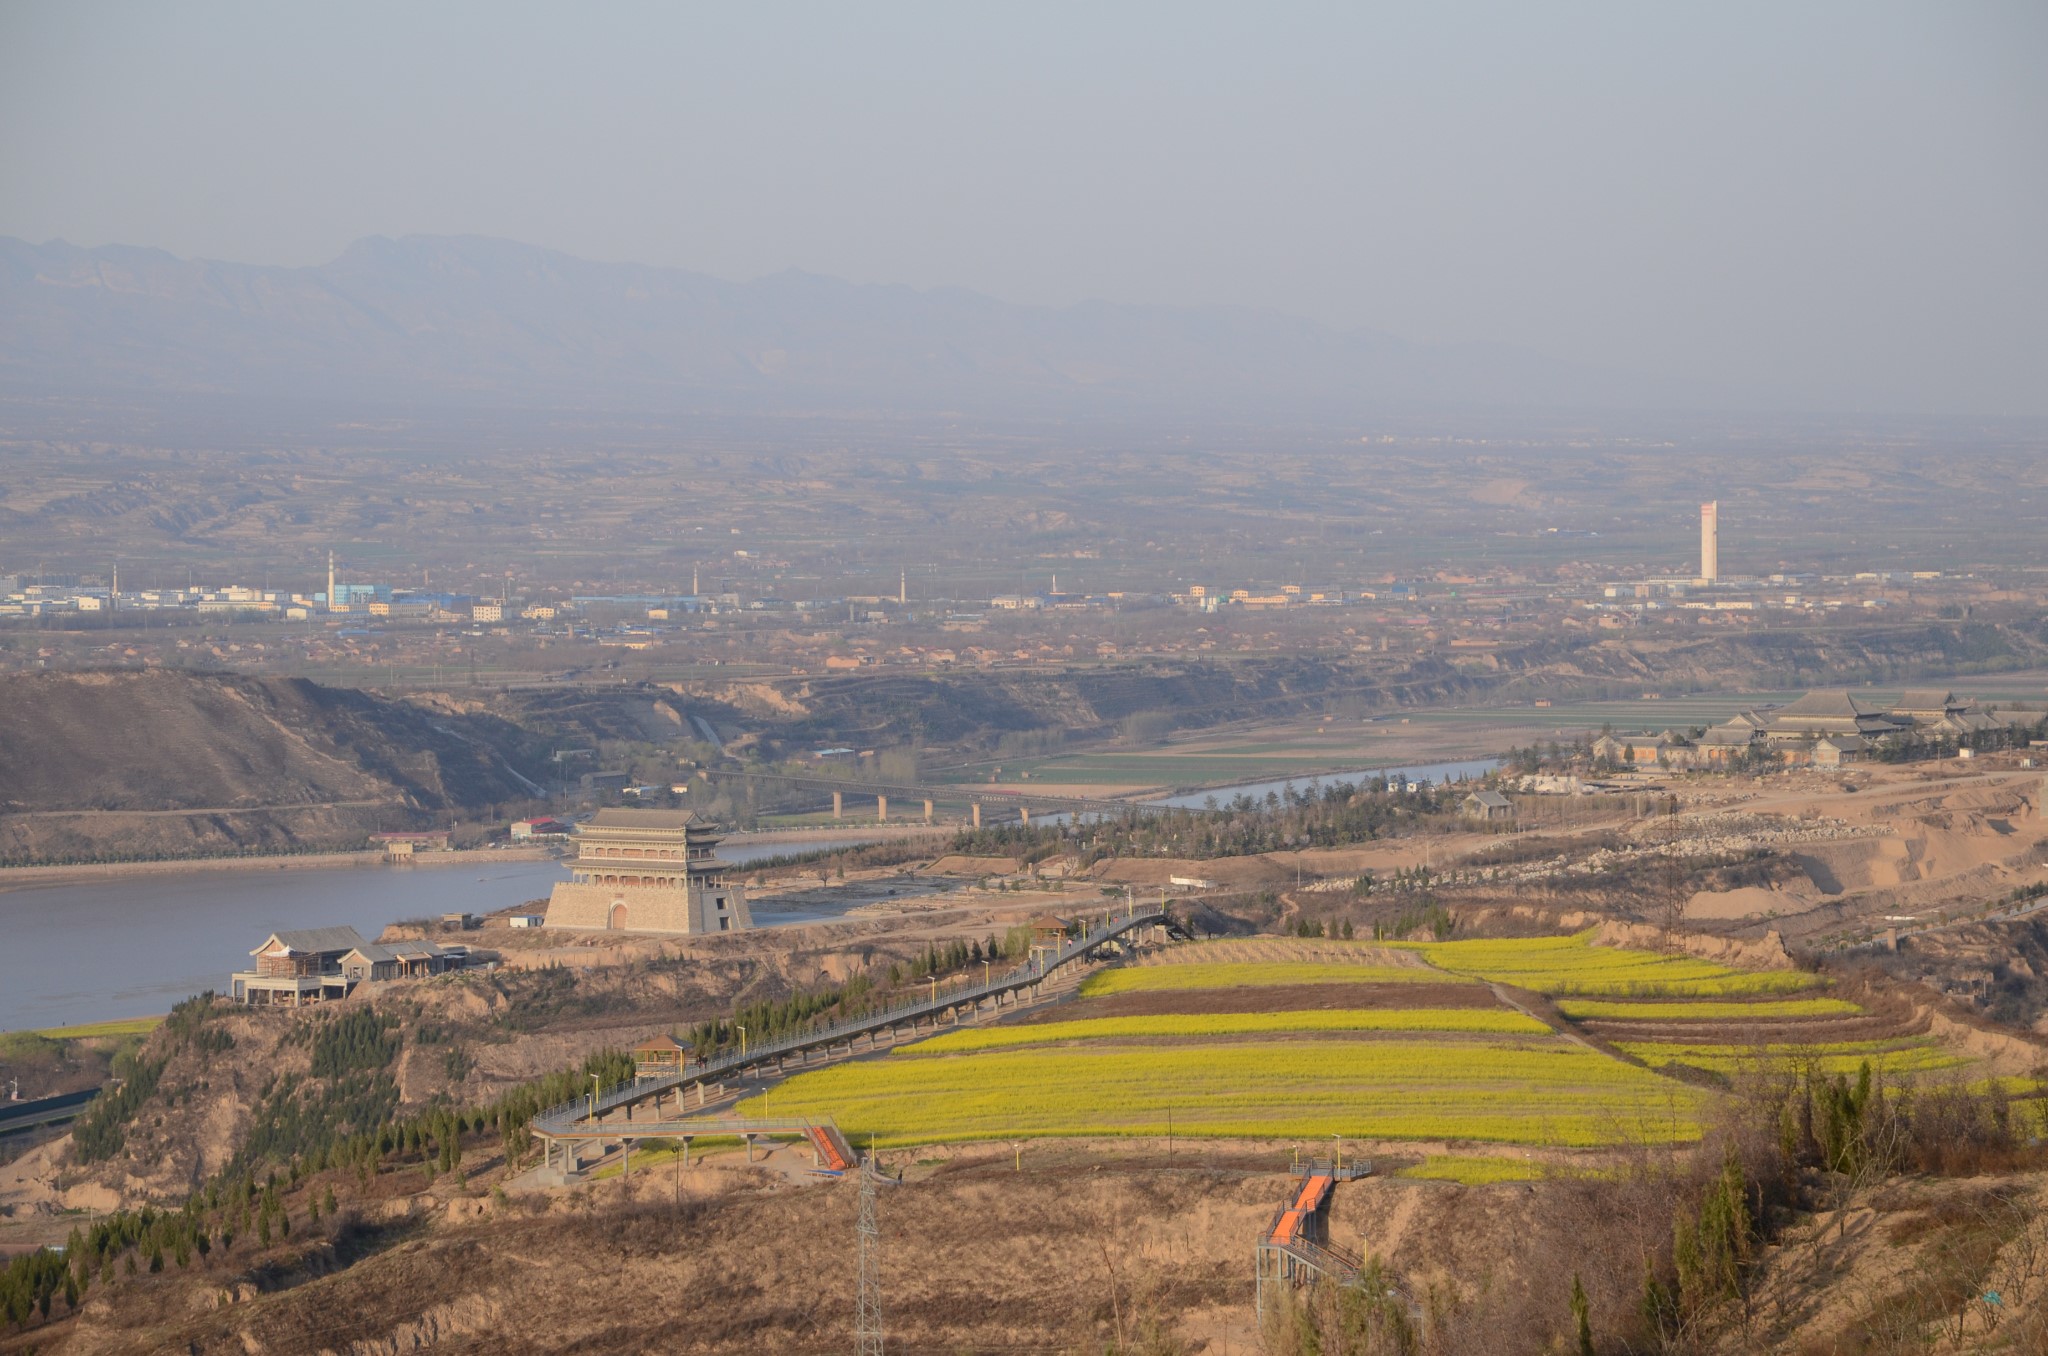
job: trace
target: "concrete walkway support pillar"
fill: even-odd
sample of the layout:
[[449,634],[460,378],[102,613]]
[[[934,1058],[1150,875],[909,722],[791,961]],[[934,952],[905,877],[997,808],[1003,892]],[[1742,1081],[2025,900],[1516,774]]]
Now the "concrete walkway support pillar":
[[923,801],[924,822],[928,825],[932,823],[934,819],[934,801],[928,798]]
[[970,804],[972,828],[978,829],[981,827],[982,817],[982,808],[978,801]]
[[888,818],[888,798],[884,795],[877,795],[877,816],[878,822],[886,823]]
[[832,794],[833,808],[833,816],[835,820],[843,818],[844,809],[843,802],[843,792],[835,790]]
[[1020,820],[1023,827],[1028,828],[1030,823],[1028,806],[1020,806]]

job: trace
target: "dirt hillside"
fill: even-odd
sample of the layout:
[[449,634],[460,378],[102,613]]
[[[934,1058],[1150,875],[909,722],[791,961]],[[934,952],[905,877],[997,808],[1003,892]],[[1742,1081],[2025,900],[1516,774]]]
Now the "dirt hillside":
[[[444,713],[314,682],[161,671],[0,675],[0,858],[24,861],[75,858],[116,842],[131,856],[142,846],[178,856],[181,842],[214,834],[243,846],[283,833],[302,846],[360,840],[359,810],[387,807],[432,811],[473,808],[532,794],[519,775],[527,737],[517,726],[488,717]],[[170,821],[149,826],[145,814]]]

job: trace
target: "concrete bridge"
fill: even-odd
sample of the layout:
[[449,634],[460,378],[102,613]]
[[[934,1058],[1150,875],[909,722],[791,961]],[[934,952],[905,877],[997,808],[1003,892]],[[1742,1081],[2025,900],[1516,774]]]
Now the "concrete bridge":
[[[817,1055],[826,1060],[843,1046],[845,1055],[857,1052],[863,1039],[870,1051],[922,1025],[958,1024],[962,1014],[1022,1003],[1070,967],[1091,963],[1108,945],[1149,933],[1163,938],[1191,935],[1162,907],[1140,909],[1133,905],[1123,916],[1112,916],[1061,948],[1037,947],[1029,960],[1003,974],[949,987],[934,982],[930,996],[769,1042],[744,1044],[742,1049],[664,1077],[627,1080],[541,1112],[530,1120],[530,1130],[544,1144],[544,1172],[562,1182],[578,1180],[577,1146],[615,1141],[628,1146],[645,1139],[689,1140],[700,1135],[744,1134],[750,1148],[757,1135],[800,1132],[812,1140],[823,1164],[831,1158],[808,1122],[764,1122],[733,1129],[740,1122],[709,1110],[711,1099],[724,1096],[726,1081],[784,1072],[793,1061],[801,1068]],[[652,1103],[643,1116],[634,1111],[641,1103]],[[693,1103],[700,1115],[688,1116]]]
[[1192,809],[1145,801],[1052,795],[1006,789],[980,788],[969,785],[922,785],[855,782],[837,778],[791,774],[708,770],[706,775],[731,780],[749,780],[831,793],[834,818],[843,817],[845,797],[875,798],[878,820],[888,821],[890,801],[922,805],[923,822],[931,823],[938,801],[968,804],[974,827],[981,827],[984,807],[1016,811],[1022,823],[1028,825],[1033,809],[1041,813],[1098,814],[1115,818],[1128,813],[1157,814],[1176,809]]

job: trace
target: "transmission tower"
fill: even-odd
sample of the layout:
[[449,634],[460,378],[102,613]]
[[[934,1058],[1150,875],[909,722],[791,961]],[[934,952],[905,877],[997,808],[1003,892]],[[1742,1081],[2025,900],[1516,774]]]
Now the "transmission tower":
[[876,1206],[876,1174],[871,1154],[862,1164],[860,1171],[859,1206],[857,1229],[858,1289],[856,1331],[856,1356],[884,1356],[879,1276],[878,1271],[880,1243]]

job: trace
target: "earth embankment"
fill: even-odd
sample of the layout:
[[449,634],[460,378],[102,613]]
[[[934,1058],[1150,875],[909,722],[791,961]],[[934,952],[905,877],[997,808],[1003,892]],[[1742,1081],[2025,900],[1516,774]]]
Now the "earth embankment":
[[307,680],[159,671],[0,675],[0,861],[18,864],[205,855],[248,850],[276,852],[358,846],[375,827],[409,827],[415,818],[526,798],[534,786],[518,769],[528,758],[526,731],[492,717],[444,713],[358,691],[327,688]]

